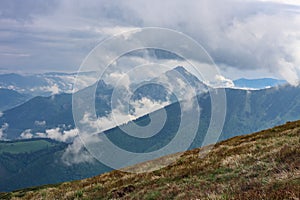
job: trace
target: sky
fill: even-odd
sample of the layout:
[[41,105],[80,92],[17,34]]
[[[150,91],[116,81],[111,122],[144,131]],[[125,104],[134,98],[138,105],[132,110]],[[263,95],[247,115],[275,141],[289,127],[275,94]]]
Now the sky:
[[225,77],[232,79],[243,77],[249,78],[274,77],[288,80],[292,83],[298,81],[300,74],[300,2],[296,0],[193,0],[186,1],[180,0],[125,1],[117,0],[35,0],[21,1],[17,0],[0,0],[0,73],[11,72],[17,72],[21,73],[30,72],[38,73],[52,71],[76,72],[83,60],[98,43],[115,34],[141,27],[160,27],[172,29],[188,35],[202,45],[211,56]]

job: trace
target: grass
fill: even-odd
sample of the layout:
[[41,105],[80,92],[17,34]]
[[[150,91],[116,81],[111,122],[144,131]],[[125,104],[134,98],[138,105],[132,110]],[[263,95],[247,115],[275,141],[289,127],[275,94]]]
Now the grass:
[[79,190],[75,192],[75,197],[79,198],[83,197],[83,191],[81,190]]
[[26,140],[28,141],[10,142],[0,142],[0,154],[5,152],[8,153],[14,154],[25,153],[33,152],[41,150],[45,148],[55,146],[55,144],[49,141],[45,140]]
[[[4,193],[0,194],[0,199],[42,199],[46,197],[49,199],[181,199],[179,200],[189,199],[300,199],[300,121],[288,123],[274,128],[249,135],[235,137],[231,139],[216,144],[208,154],[201,159],[198,154],[206,148],[190,150],[186,152],[174,163],[168,167],[151,172],[143,173],[127,173],[119,171],[114,171],[91,178],[78,181],[63,183],[63,184],[26,189],[9,193]],[[171,155],[156,160],[144,163],[131,167],[133,169],[144,169],[161,162],[165,160],[173,159],[177,155]]]

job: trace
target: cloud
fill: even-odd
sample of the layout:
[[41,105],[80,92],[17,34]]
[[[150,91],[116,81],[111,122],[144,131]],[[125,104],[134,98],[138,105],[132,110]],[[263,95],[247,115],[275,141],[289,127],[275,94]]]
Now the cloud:
[[54,129],[50,129],[44,130],[46,131],[42,133],[42,132],[33,133],[31,129],[28,129],[21,133],[20,137],[21,139],[38,138],[49,138],[57,141],[70,143],[71,142],[78,136],[78,131],[77,129],[63,130],[60,128],[52,128]]
[[300,2],[297,0],[262,0],[260,1],[271,2],[275,2],[283,4],[297,5],[300,6]]
[[35,133],[36,137],[44,138],[48,138],[59,141],[64,142],[71,142],[75,139],[74,138],[78,136],[78,130],[76,129],[66,130],[62,130],[59,128],[54,128],[52,129],[48,129],[44,132],[46,133]]
[[[61,128],[52,128],[54,129],[49,129],[47,130],[43,133],[33,133],[31,129],[28,129],[21,133],[20,137],[21,139],[42,138],[49,138],[57,141],[64,142],[68,142],[69,146],[65,149],[61,158],[64,164],[69,165],[76,164],[84,162],[92,162],[96,161],[94,159],[85,148],[84,144],[78,136],[78,129],[64,130],[59,129]],[[9,126],[5,123],[0,130],[0,140],[2,135],[2,131],[6,130]],[[86,139],[85,141],[89,141],[90,143],[94,142],[98,140],[92,136],[89,136],[90,140]],[[80,137],[84,137],[84,134],[83,136]]]
[[121,87],[125,87],[128,91],[129,90],[131,83],[129,76],[125,73],[120,72],[122,73],[112,72],[114,73],[110,73],[106,79],[106,83],[111,84],[113,84],[118,83],[116,84],[123,86]]
[[32,130],[30,129],[29,129],[25,130],[25,131],[21,133],[20,138],[23,139],[30,139],[34,137],[33,133],[32,135]]
[[33,123],[37,126],[45,126],[46,125],[46,121],[36,121]]
[[2,117],[4,113],[0,111],[0,119]]
[[0,53],[1,56],[5,56],[20,57],[26,57],[30,56],[30,54],[16,53],[7,53],[4,52]]
[[[188,3],[177,1],[171,3],[167,1],[163,3],[151,2],[151,6],[147,2],[143,2],[144,9],[139,9],[139,3],[131,3],[130,5],[138,16],[142,19],[144,25],[168,27],[188,33],[207,49],[217,63],[221,63],[235,68],[246,69],[254,69],[265,68],[276,74],[277,70],[286,66],[282,65],[280,60],[282,59],[290,63],[294,66],[299,66],[295,61],[300,54],[290,57],[291,52],[296,53],[296,51],[291,51],[287,50],[294,42],[299,40],[300,29],[298,25],[300,22],[299,14],[290,11],[291,7],[299,11],[299,7],[284,5],[270,2],[226,0],[222,7],[216,0],[211,1],[193,1]],[[168,7],[168,12],[162,11]]]
[[216,85],[216,87],[221,87],[230,88],[234,87],[234,84],[232,80],[228,79],[221,75],[216,75],[215,78],[217,83],[221,85]]
[[61,91],[57,84],[55,84],[53,85],[39,88],[42,90],[40,91],[44,91],[51,92],[52,95],[59,94]]
[[2,1],[1,2],[1,7],[3,8],[1,14],[0,13],[1,18],[6,19],[12,19],[23,22],[24,21],[31,21],[36,15],[47,14],[51,13],[52,12],[52,8],[56,6],[58,2],[59,1],[53,0],[55,1],[48,2],[46,3],[41,0],[36,1],[32,0],[27,1],[27,5],[26,3],[22,3],[22,5],[18,6],[19,1],[15,0],[4,0]]
[[88,162],[90,163],[95,161],[95,160],[85,148],[84,145],[80,139],[80,138],[76,137],[72,144],[70,144],[64,152],[62,156],[62,161],[67,165],[79,164],[80,163]]
[[290,84],[295,86],[299,84],[299,79],[297,75],[297,70],[296,66],[295,66],[291,63],[283,59],[281,60],[279,60],[279,62],[283,67],[279,69],[279,72],[285,80],[287,80]]
[[[71,74],[65,75],[58,75],[54,76],[57,77],[61,79],[66,86],[67,90],[64,90],[64,92],[69,93],[76,92],[80,89],[83,89],[91,85],[96,83],[98,79],[97,78],[93,72],[89,72],[86,74],[82,74],[80,75],[80,79],[76,79],[76,74],[72,75]],[[74,88],[74,87],[75,81],[78,87],[79,88]]]
[[0,131],[0,140],[6,139],[5,138],[5,132],[8,128],[9,127],[8,123],[5,123],[1,126]]
[[[224,0],[222,4],[217,0],[192,0],[187,3],[181,0],[163,1],[125,1],[89,0],[84,3],[78,0],[72,1],[68,0],[48,2],[40,1],[29,1],[23,2],[6,0],[0,2],[0,24],[3,29],[0,33],[2,41],[0,48],[1,67],[9,67],[14,70],[23,65],[23,70],[62,70],[74,70],[79,65],[87,53],[99,42],[108,36],[137,27],[145,27],[150,26],[171,28],[189,35],[202,45],[210,54],[218,65],[245,70],[255,70],[266,69],[265,71],[288,79],[293,83],[295,78],[290,75],[291,70],[286,73],[285,68],[295,69],[291,71],[299,77],[299,41],[300,27],[299,2],[291,0],[286,1],[280,0],[261,1],[257,0]],[[22,57],[15,59],[6,55],[1,55],[1,53],[12,55],[32,55],[28,57]]]
[[125,109],[126,105],[126,104],[121,103],[116,106],[112,111],[111,113],[104,117],[101,117],[96,119],[89,113],[85,113],[85,114],[80,122],[83,125],[87,125],[93,129],[99,131],[97,132],[102,132],[121,125],[126,124],[129,122],[139,118],[147,114],[162,108],[163,108],[171,103],[168,101],[157,101],[149,99],[150,98],[143,97],[143,98],[130,102],[130,107],[131,105],[134,109],[129,111]]
[[[85,113],[82,120],[79,122],[84,126],[88,128],[85,131],[80,133],[80,137],[76,137],[72,143],[68,147],[64,153],[62,157],[63,162],[68,165],[76,164],[84,162],[94,162],[95,160],[91,154],[85,149],[85,145],[88,145],[90,148],[94,144],[99,145],[100,139],[98,136],[98,134],[103,134],[104,131],[108,130],[117,126],[120,126],[138,118],[153,111],[155,111],[165,106],[170,104],[170,102],[164,101],[165,102],[151,100],[145,97],[130,103],[134,108],[134,109],[131,113],[125,112],[124,105],[120,104],[114,109],[113,109],[111,113],[104,117],[97,118],[93,117],[90,113]],[[97,134],[92,134],[93,132]],[[57,130],[54,131],[57,132]]]

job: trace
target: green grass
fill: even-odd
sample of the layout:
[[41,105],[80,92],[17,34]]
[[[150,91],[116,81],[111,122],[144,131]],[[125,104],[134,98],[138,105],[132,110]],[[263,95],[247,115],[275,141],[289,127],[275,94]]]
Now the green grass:
[[75,197],[79,198],[83,197],[83,191],[82,190],[78,190],[77,192],[76,190]]
[[29,141],[10,142],[0,142],[0,154],[5,152],[8,153],[14,154],[25,153],[35,152],[46,148],[55,146],[56,145],[52,142],[45,140],[27,140]]

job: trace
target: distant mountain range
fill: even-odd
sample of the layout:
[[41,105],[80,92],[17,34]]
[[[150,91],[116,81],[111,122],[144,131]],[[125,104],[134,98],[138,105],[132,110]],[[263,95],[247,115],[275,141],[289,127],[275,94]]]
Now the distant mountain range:
[[287,84],[287,81],[283,80],[281,80],[270,78],[253,79],[249,79],[241,78],[243,79],[238,79],[233,81],[236,88],[245,89],[264,89],[273,87],[282,85]]
[[[0,88],[13,90],[20,93],[27,94],[31,96],[49,96],[54,94],[65,93],[71,93],[73,89],[73,85],[77,75],[77,73],[64,73],[50,72],[48,73],[40,74],[24,75],[12,73],[10,74],[0,74]],[[277,86],[282,85],[288,83],[284,80],[280,80],[271,78],[249,79],[242,78],[233,81],[236,88],[255,89],[263,89]],[[81,76],[86,74],[86,83],[82,84],[90,85],[91,83],[95,83],[97,79],[93,77],[94,73],[92,72],[80,72]],[[156,52],[156,57],[163,58],[166,53],[162,52]],[[177,67],[178,72],[181,70],[184,70],[184,68]],[[185,74],[181,71],[181,75]]]
[[[50,73],[39,74],[25,75],[10,73],[12,74],[0,74],[0,89],[8,89],[0,92],[0,111],[8,110],[17,106],[25,102],[31,98],[38,96],[49,96],[57,94],[68,93],[72,93],[73,91],[74,82],[76,79],[77,73],[66,73],[48,72]],[[242,79],[234,80],[234,84],[233,88],[244,89],[263,89],[283,85],[287,83],[287,81],[268,78],[258,79],[246,79]],[[188,72],[182,67],[178,67],[174,69],[189,80],[192,86],[196,88],[198,93],[206,87],[202,85],[197,86],[194,84],[200,84],[197,78],[187,73],[183,73],[183,71]],[[79,74],[82,76],[87,76],[82,84],[87,86],[92,84],[96,82],[96,77],[93,77],[95,73],[91,72],[83,72]],[[153,53],[157,58],[162,59],[166,56],[172,56],[166,53],[168,52],[159,51],[157,52],[155,51],[151,52],[151,51],[147,53]],[[175,73],[173,73],[168,76],[179,76]],[[157,84],[156,86],[152,85],[152,89],[158,88]],[[155,95],[160,95],[159,93],[155,93]]]
[[[16,91],[20,93],[27,94],[34,96],[48,96],[61,93],[71,93],[73,89],[73,83],[75,80],[77,73],[57,73],[51,72],[51,73],[24,75],[12,73],[10,74],[0,74],[0,88],[8,89]],[[86,82],[87,80],[87,85],[96,81],[96,80],[91,77],[92,73],[86,72],[87,77]]]

